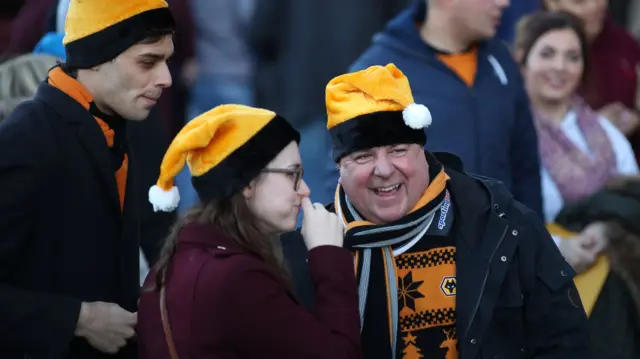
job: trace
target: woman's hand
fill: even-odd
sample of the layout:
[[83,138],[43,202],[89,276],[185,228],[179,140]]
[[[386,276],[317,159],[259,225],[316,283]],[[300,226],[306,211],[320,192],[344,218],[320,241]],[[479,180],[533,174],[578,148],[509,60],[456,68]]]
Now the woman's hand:
[[302,198],[303,220],[301,233],[308,250],[319,246],[328,245],[342,247],[344,234],[341,220],[333,213],[326,210],[322,204],[318,203],[311,203],[308,197]]
[[577,273],[581,273],[588,269],[595,261],[597,257],[606,247],[608,243],[608,239],[606,235],[606,225],[602,222],[594,222],[585,227],[581,233],[574,237],[569,239],[563,239],[559,244],[559,249],[567,261],[574,269]]
[[626,136],[633,134],[638,128],[640,124],[640,117],[636,111],[626,108],[623,104],[616,102],[605,106],[598,111],[601,116],[607,119]]

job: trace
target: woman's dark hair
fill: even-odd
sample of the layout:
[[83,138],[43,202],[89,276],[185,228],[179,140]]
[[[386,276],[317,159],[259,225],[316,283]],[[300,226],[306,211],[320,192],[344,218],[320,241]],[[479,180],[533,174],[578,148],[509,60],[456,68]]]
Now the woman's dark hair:
[[290,290],[292,289],[290,275],[283,263],[281,252],[277,238],[273,238],[266,234],[260,226],[258,219],[249,208],[242,193],[241,191],[228,199],[212,201],[206,204],[198,205],[181,217],[173,227],[160,253],[160,258],[155,266],[155,284],[150,290],[160,290],[165,282],[164,274],[169,267],[177,249],[180,229],[191,223],[206,224],[213,225],[228,236],[236,243],[245,249],[261,258],[279,281]]
[[520,55],[519,62],[521,66],[526,64],[527,59],[531,50],[540,37],[551,31],[569,29],[575,32],[579,40],[584,67],[583,76],[588,72],[588,42],[583,23],[579,18],[567,12],[561,11],[540,11],[524,17],[518,23],[516,29],[515,49]]

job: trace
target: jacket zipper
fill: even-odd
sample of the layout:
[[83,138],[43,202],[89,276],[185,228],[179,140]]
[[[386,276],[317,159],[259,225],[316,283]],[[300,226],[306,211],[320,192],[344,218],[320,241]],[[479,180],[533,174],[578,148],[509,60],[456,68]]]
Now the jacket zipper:
[[[483,147],[479,144],[481,135],[479,128],[481,121],[479,114],[476,95],[475,90],[473,86],[470,86],[467,91],[470,98],[470,106],[474,114],[473,123],[473,129],[476,140],[475,143],[476,147]],[[483,168],[482,158],[481,157],[480,151],[474,151],[475,162],[479,168]]]
[[[471,318],[464,333],[464,337],[467,337],[469,331],[479,308],[481,302],[488,278],[490,272],[487,268],[482,283],[481,291],[472,313]],[[506,234],[508,229],[508,225],[506,225],[499,240],[497,244],[494,248],[490,256],[488,263],[491,263],[495,254],[497,250],[500,246],[506,236]]]

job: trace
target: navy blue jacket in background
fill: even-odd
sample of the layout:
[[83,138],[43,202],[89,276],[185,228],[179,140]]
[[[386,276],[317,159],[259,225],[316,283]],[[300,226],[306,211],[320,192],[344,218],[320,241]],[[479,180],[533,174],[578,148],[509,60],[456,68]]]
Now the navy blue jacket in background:
[[542,7],[542,0],[512,0],[509,7],[504,10],[500,26],[497,33],[496,38],[511,44],[514,40],[516,27],[517,23],[522,17],[541,9]]
[[474,85],[469,88],[458,75],[438,59],[433,49],[423,42],[416,24],[425,18],[426,5],[424,1],[417,2],[388,23],[385,30],[374,37],[373,44],[352,66],[350,71],[358,71],[373,65],[384,65],[392,62],[409,78],[415,102],[428,106],[434,121],[427,131],[428,140],[425,149],[434,152],[450,152],[460,156],[469,172],[497,179],[505,183],[517,199],[542,217],[542,207],[540,173],[540,164],[536,131],[532,119],[528,99],[519,69],[507,47],[499,40],[489,40],[478,45],[478,68]]

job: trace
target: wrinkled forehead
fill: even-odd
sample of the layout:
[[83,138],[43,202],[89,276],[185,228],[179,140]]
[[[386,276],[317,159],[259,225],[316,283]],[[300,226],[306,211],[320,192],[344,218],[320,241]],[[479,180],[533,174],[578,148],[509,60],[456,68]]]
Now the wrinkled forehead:
[[339,165],[342,166],[353,163],[357,159],[364,155],[368,156],[372,156],[373,158],[384,157],[386,158],[388,156],[392,153],[398,153],[398,151],[402,151],[402,153],[412,153],[423,152],[423,146],[418,144],[393,144],[395,145],[380,146],[356,151],[352,152],[340,159]]

